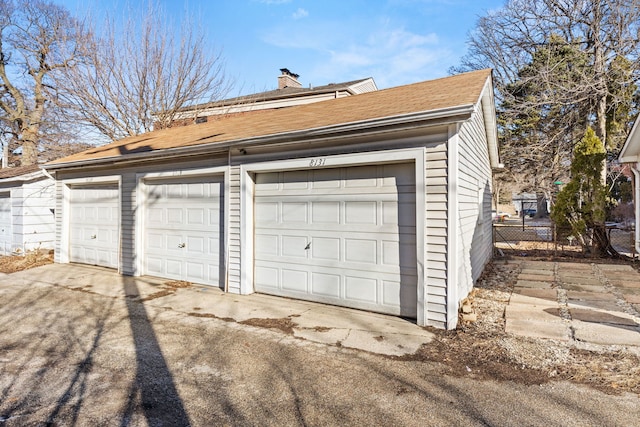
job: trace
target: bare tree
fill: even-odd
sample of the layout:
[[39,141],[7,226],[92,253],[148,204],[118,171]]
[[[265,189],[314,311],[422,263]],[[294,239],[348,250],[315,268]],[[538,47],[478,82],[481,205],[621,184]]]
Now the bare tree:
[[492,67],[495,71],[504,144],[516,144],[502,153],[513,174],[527,174],[532,185],[537,186],[543,176],[548,187],[563,170],[567,171],[574,145],[584,133],[587,126],[591,126],[610,152],[616,151],[628,132],[636,107],[633,97],[640,74],[640,63],[638,57],[640,22],[640,0],[509,0],[505,6],[481,18],[469,41],[469,53],[463,58],[460,70]]
[[83,43],[86,34],[78,21],[70,16],[66,10],[50,2],[39,0],[0,0],[0,118],[2,131],[11,150],[21,148],[20,164],[27,165],[37,163],[43,139],[43,129],[54,127],[47,120],[47,111],[55,106],[53,99],[53,75],[61,70],[72,67],[80,59],[79,48]]
[[188,21],[181,23],[178,38],[160,10],[152,5],[140,20],[132,14],[121,29],[112,18],[104,25],[105,35],[86,46],[90,61],[77,67],[66,69],[62,81],[69,90],[60,96],[60,100],[71,118],[92,127],[109,140],[114,140],[150,131],[155,127],[170,127],[179,109],[187,105],[221,99],[229,89],[229,83],[225,77],[221,54],[212,50],[204,33]]

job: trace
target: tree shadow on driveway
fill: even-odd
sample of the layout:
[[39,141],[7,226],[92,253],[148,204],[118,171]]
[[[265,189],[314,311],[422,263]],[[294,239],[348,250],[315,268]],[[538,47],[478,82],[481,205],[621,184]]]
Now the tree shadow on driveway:
[[129,389],[126,406],[123,411],[121,426],[129,425],[135,412],[139,406],[150,425],[191,426],[189,418],[175,384],[173,376],[165,359],[145,306],[134,297],[139,297],[140,293],[135,278],[129,277],[122,277],[124,289],[128,298],[125,298],[136,355],[136,373],[134,381]]

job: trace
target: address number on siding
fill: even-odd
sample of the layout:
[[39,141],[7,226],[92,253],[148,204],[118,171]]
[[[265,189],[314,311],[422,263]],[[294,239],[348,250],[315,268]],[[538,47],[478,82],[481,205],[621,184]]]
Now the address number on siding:
[[324,166],[326,163],[326,158],[315,158],[310,160],[309,165],[311,167],[315,167]]

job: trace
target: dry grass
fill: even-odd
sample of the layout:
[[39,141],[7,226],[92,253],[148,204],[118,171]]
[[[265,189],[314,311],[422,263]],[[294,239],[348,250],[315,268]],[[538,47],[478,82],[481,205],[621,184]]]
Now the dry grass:
[[0,256],[0,272],[8,274],[53,263],[53,251],[37,250],[30,251],[23,255]]

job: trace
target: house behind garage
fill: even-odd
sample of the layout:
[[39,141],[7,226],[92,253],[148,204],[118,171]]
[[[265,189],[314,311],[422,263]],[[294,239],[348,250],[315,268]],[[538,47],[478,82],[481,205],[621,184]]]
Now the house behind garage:
[[36,165],[0,169],[0,255],[23,254],[28,251],[39,249],[53,249],[55,240],[54,195],[55,184],[53,180]]
[[195,125],[166,129],[126,139],[51,162],[44,167],[56,177],[56,263],[80,262],[114,268],[126,275],[150,275],[215,286],[239,295],[260,292],[415,318],[419,324],[448,328],[456,327],[459,302],[467,296],[492,254],[491,211],[491,170],[498,165],[495,114],[491,71],[484,70],[317,103],[234,115]]

